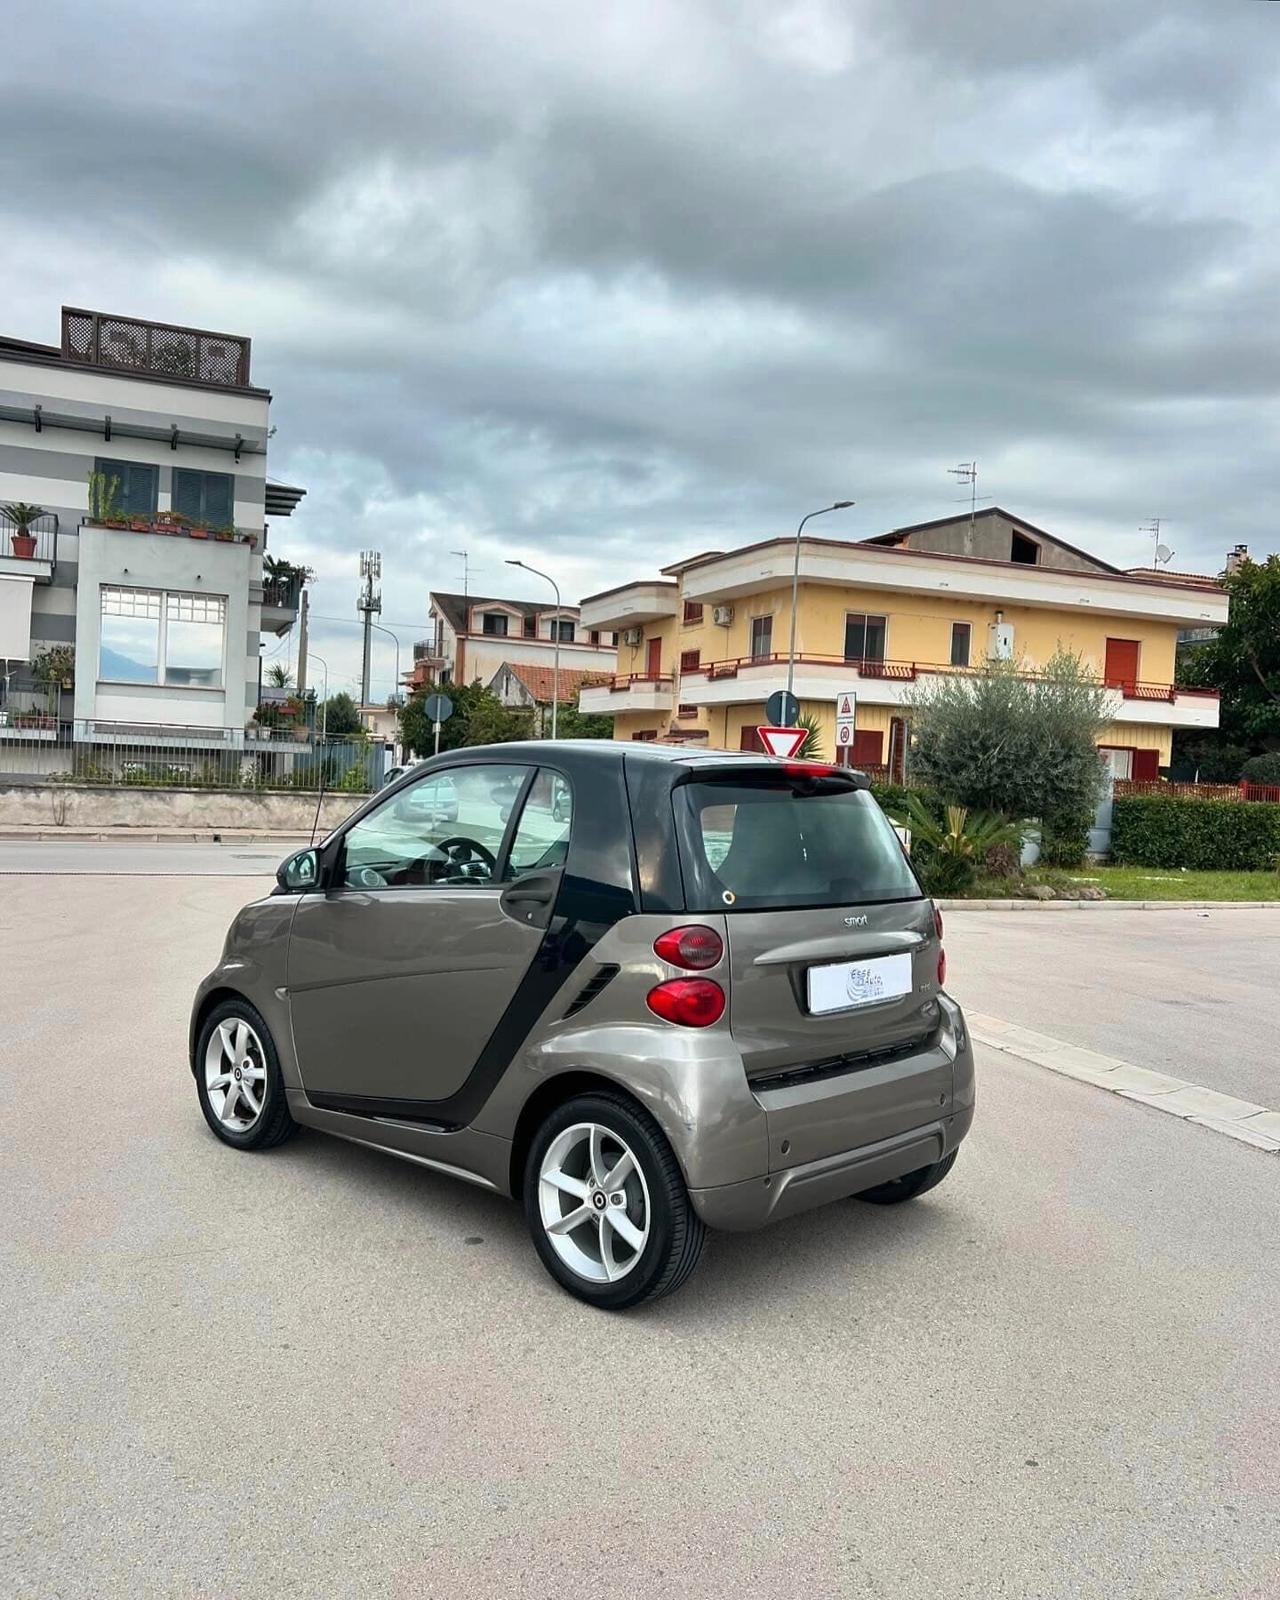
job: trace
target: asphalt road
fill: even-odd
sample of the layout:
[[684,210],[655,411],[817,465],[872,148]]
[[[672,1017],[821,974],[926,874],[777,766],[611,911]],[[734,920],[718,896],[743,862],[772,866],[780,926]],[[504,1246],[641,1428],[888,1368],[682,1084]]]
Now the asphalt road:
[[[202,843],[85,840],[55,841],[0,840],[0,875],[78,875],[175,876],[188,877],[265,875],[270,878],[283,858],[310,841],[305,837],[293,841]],[[254,892],[251,885],[242,898]]]
[[[1004,1056],[980,1059],[980,1114],[951,1179],[920,1204],[893,1210],[841,1203],[753,1236],[716,1236],[681,1294],[625,1319],[593,1314],[558,1291],[537,1264],[516,1207],[478,1190],[314,1134],[258,1157],[222,1148],[203,1127],[184,1058],[190,989],[215,958],[228,916],[259,884],[226,879],[25,877],[0,881],[6,971],[0,998],[4,1225],[0,1297],[6,1422],[0,1446],[0,1592],[27,1600],[467,1596],[806,1596],[1274,1600],[1280,1536],[1278,1158]],[[957,929],[952,945],[962,999],[1023,955]]]
[[949,985],[966,1007],[1280,1111],[1280,909],[1124,911],[1109,907],[1101,911],[946,912]]

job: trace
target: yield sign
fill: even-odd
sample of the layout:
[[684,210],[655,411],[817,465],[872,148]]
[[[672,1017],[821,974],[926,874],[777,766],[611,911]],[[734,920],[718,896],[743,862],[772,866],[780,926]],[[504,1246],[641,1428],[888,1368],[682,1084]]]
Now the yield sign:
[[803,727],[758,726],[757,733],[767,753],[777,757],[788,758],[793,756],[800,750],[808,731]]

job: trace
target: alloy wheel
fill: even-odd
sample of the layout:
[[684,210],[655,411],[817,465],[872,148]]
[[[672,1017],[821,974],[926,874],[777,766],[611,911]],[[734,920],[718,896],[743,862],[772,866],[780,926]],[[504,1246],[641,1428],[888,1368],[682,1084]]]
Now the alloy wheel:
[[209,1036],[204,1061],[205,1083],[210,1108],[219,1122],[233,1132],[244,1133],[253,1128],[262,1113],[266,1097],[266,1058],[261,1041],[252,1025],[240,1017],[232,1016],[219,1023]]
[[634,1152],[613,1129],[594,1122],[580,1122],[566,1128],[550,1143],[539,1167],[538,1197],[542,1228],[557,1256],[572,1272],[592,1283],[614,1283],[625,1277],[639,1262],[649,1237],[651,1213],[648,1187]]

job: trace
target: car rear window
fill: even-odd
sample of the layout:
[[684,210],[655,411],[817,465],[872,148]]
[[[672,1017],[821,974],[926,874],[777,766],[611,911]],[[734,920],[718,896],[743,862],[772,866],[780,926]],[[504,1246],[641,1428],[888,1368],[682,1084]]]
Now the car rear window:
[[838,779],[792,779],[766,772],[759,780],[701,781],[680,785],[673,794],[688,910],[713,911],[824,906],[917,899],[922,892],[896,832],[871,795]]

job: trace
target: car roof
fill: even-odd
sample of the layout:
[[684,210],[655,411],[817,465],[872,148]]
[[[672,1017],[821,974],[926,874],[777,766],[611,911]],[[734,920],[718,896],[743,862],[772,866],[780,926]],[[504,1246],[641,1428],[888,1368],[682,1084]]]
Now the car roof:
[[692,750],[679,746],[659,744],[655,741],[639,741],[608,739],[514,741],[497,745],[465,747],[448,753],[454,756],[470,757],[482,751],[490,758],[496,753],[546,759],[552,752],[580,761],[605,761],[626,759],[628,763],[637,762],[696,767],[722,767],[727,764],[766,765],[773,759],[756,753],[721,750]]

